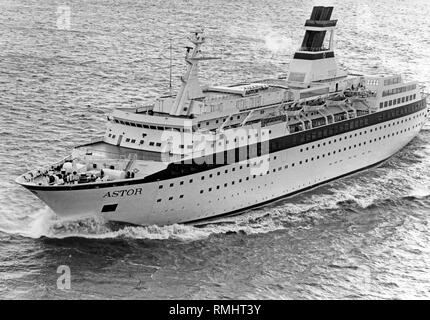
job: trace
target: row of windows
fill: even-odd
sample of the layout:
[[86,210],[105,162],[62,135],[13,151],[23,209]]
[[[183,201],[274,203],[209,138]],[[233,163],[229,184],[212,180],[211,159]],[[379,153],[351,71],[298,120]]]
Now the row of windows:
[[[225,174],[236,171],[236,169],[241,170],[246,168],[250,168],[251,166],[256,167],[259,165],[263,164],[264,160],[256,161],[252,163],[248,163],[237,167],[233,167],[230,171],[228,169],[217,171],[216,174],[210,174],[206,177],[211,178],[215,176],[219,176],[224,173]],[[413,116],[406,119],[382,126],[383,125],[379,126],[379,130],[389,127],[397,125],[411,120],[425,113],[420,113],[419,115]],[[311,149],[318,148],[322,145],[325,146],[327,142],[323,142],[323,143],[300,149],[300,152]],[[346,136],[340,138],[328,141],[327,144],[336,143],[336,142],[348,139],[348,135],[344,135]],[[393,136],[396,134],[403,133],[403,129],[392,134],[388,134],[383,136],[379,138],[379,140],[384,139],[387,137]],[[360,136],[364,133],[367,134],[367,130],[361,132],[349,135],[350,140],[354,136]],[[278,156],[274,156],[271,158],[269,157],[266,161],[276,160]],[[369,132],[378,131],[378,126],[369,130]],[[199,178],[204,181],[206,176],[203,175]],[[185,180],[179,182],[179,185],[183,185]],[[170,183],[169,186],[174,188],[174,183]],[[163,189],[163,185],[159,184],[159,189]],[[193,183],[193,179],[189,179],[189,183]],[[362,143],[366,146],[366,140]],[[334,150],[332,154],[336,154],[336,150]],[[320,156],[316,156],[316,160],[320,158]],[[356,148],[357,144],[354,144],[353,147]],[[346,146],[343,150],[345,151],[347,150]],[[328,157],[332,153],[328,152]],[[296,164],[292,163],[292,168]],[[419,125],[417,125],[411,127],[414,128]],[[372,140],[369,140],[369,143],[372,143]],[[285,165],[285,168],[288,168],[288,165]],[[339,149],[338,152],[342,151],[342,149]],[[360,142],[357,146],[361,146]],[[353,148],[349,145],[349,149]],[[324,153],[321,157],[325,157]],[[311,161],[315,160],[311,157]],[[308,162],[307,158],[304,162]],[[298,164],[302,164],[301,160]],[[376,142],[376,138],[373,140]],[[282,168],[280,167],[278,171]]]
[[[191,132],[190,128],[179,128],[167,126],[151,125],[144,124],[114,119],[114,122],[119,124],[131,126],[141,128],[154,130],[186,132]],[[227,117],[221,118],[209,121],[198,123],[196,127],[201,128],[203,124],[210,127],[210,124],[218,124],[227,120]],[[242,115],[238,115],[234,116],[230,116],[229,121],[233,121],[235,118],[239,121],[242,117]],[[313,112],[304,114],[304,115],[300,114],[300,118],[315,114]],[[264,114],[266,110],[260,110],[260,114]],[[256,121],[261,121],[261,119],[257,119]],[[290,120],[290,118],[287,119]],[[274,121],[276,120],[271,120]]]
[[[316,144],[305,148],[301,148],[299,152],[303,152],[304,150],[309,151],[307,150],[312,149],[319,148],[321,145],[324,146],[327,144],[336,143],[338,139],[339,143],[340,141],[348,139],[348,134],[346,135],[337,139],[331,140],[330,140],[326,142]],[[425,114],[424,113],[423,111],[415,116],[412,116],[403,120],[400,120],[396,122],[386,124],[382,126],[382,125],[379,126],[379,130],[389,127],[401,124],[402,123],[409,121]],[[355,135],[351,134],[349,136],[350,139],[354,137],[360,136],[363,134],[367,134],[368,130],[363,130],[365,131],[360,131],[354,134]],[[375,129],[370,129],[369,132],[377,131],[378,127],[373,128]]]
[[378,86],[379,84],[379,80],[377,79],[367,79],[367,85],[369,85]]
[[242,99],[236,102],[236,106],[238,109],[249,108],[253,108],[257,107],[261,105],[261,96],[256,97],[246,99]]
[[407,96],[404,97],[391,100],[389,100],[380,103],[380,107],[381,109],[384,108],[394,105],[402,103],[407,102],[410,100],[415,100],[416,98],[416,94],[411,95]]
[[[135,139],[130,138],[126,138],[125,141],[127,143],[131,143],[133,144],[137,142],[137,140]],[[149,146],[152,146],[161,147],[161,143],[160,142],[154,143],[156,142],[149,142]],[[109,134],[108,137],[113,139],[117,136],[114,134]],[[139,145],[143,145],[144,144],[144,140],[140,140],[139,143]]]
[[[214,124],[219,124],[220,122],[224,122],[228,119],[226,118],[222,118],[224,119],[217,119],[210,121],[206,121],[206,126],[209,126],[211,122],[216,123]],[[197,127],[200,128],[202,126],[203,122],[199,123],[198,122]],[[229,121],[233,121],[234,120],[234,116],[230,116],[230,117]],[[238,120],[242,117],[239,115],[237,115],[236,118]]]
[[[217,119],[209,121],[198,123],[197,126],[199,128],[205,123],[206,127],[212,124],[219,124],[220,122],[224,122],[228,119],[225,117],[226,118]],[[311,116],[315,114],[316,116],[317,112],[309,112],[311,113],[300,114],[299,117],[301,118]],[[235,117],[238,121],[239,120],[243,117],[241,115],[238,115],[234,116],[230,116],[229,122],[235,120]],[[270,108],[266,109],[260,110],[260,114],[263,114],[268,111],[272,111]],[[278,119],[276,119],[269,118],[264,120],[271,122],[272,122],[277,120]],[[255,122],[259,122],[263,119],[256,119]],[[293,117],[288,117],[289,122],[292,118]]]
[[[168,131],[187,132],[191,132],[191,128],[174,127],[166,126],[154,125],[150,125],[132,122],[115,119],[113,120],[115,123],[141,128],[155,130]],[[211,121],[217,124],[221,121],[225,122],[228,118],[224,118],[222,119],[218,119]],[[210,121],[206,121],[206,126],[210,125]],[[201,127],[202,123],[198,123],[196,127]],[[233,115],[232,117],[231,115],[230,120],[230,121],[234,119]],[[238,115],[236,118],[239,119],[242,117]]]
[[[237,143],[238,141],[239,143],[239,137],[242,142],[243,140],[244,142],[245,138],[244,136],[236,136],[232,141],[228,140],[226,140],[225,139],[224,144],[227,145],[231,142]],[[250,141],[252,137],[258,138],[260,134],[256,133],[253,136],[249,135],[246,137],[248,138],[247,142],[251,142]],[[261,134],[261,136],[265,136],[266,135],[266,131],[262,131]],[[193,148],[193,145],[187,145],[188,150]],[[180,143],[179,148],[184,149],[185,147],[182,143],[181,145]],[[219,141],[218,144],[220,147],[223,143],[223,141]],[[215,145],[215,143],[211,143],[211,144],[212,149]],[[268,133],[271,134],[273,130],[269,130]]]
[[392,95],[400,93],[409,91],[417,89],[416,88],[416,84],[412,84],[414,85],[410,85],[401,87],[388,90],[384,90],[382,94],[383,98],[385,96]]
[[401,83],[401,77],[394,77],[396,78],[386,79],[384,81],[384,86],[385,86]]
[[127,121],[117,120],[119,119],[113,119],[114,122],[119,124],[131,126],[141,128],[156,130],[160,130],[165,131],[163,130],[169,131],[188,132],[192,131],[188,128],[179,128],[166,126],[162,126],[156,125],[158,126],[131,122]]
[[183,160],[179,162],[170,163],[166,169],[156,173],[147,177],[145,181],[153,181],[169,179],[212,169],[226,165],[251,159],[265,154],[274,153],[279,151],[344,133],[394,119],[414,112],[425,105],[423,100],[416,103],[391,109],[386,111],[377,112],[363,117],[349,120],[339,123],[334,123],[327,126],[272,139],[265,143],[257,143],[208,155],[190,160]]
[[[345,132],[350,131],[388,120],[413,112],[424,106],[425,101],[421,101],[412,105],[405,106],[377,113],[371,115],[353,119],[320,128],[310,130],[306,132],[297,133],[292,135],[291,136],[293,146],[299,144],[310,142]],[[280,139],[274,139],[274,147],[278,148],[283,147],[276,140]]]
[[[161,147],[162,143],[158,142],[149,142],[149,146],[152,146]],[[135,139],[130,138],[126,138],[125,142],[128,143],[136,143],[137,140]],[[108,137],[113,139],[117,136],[115,134],[111,134],[109,133]],[[239,137],[235,137],[232,141],[236,143],[240,141],[239,140]],[[178,148],[183,149],[186,147],[182,144],[180,144]],[[140,140],[138,145],[142,145],[144,144],[144,140]],[[193,145],[187,145],[188,150],[189,149],[193,149]],[[230,143],[230,140],[225,140],[226,145]],[[267,133],[264,131],[262,131],[261,135],[263,136]],[[257,138],[260,134],[256,133],[253,135]],[[240,139],[242,141],[244,141],[245,137],[243,135]],[[251,135],[248,135],[248,142],[251,138]],[[220,146],[224,143],[220,141],[218,144]],[[212,149],[216,143],[212,143],[211,145]],[[273,131],[269,130],[269,134],[273,133],[271,132]]]
[[[323,158],[328,157],[337,153],[341,153],[359,147],[364,146],[368,143],[370,144],[401,134],[417,127],[422,123],[420,123],[408,128],[375,138],[367,141],[363,141],[350,146],[331,151],[326,154],[319,155],[301,160],[297,162],[297,165],[301,165],[307,163]],[[207,189],[201,189],[199,194],[203,194],[205,192],[210,192],[214,190],[218,190],[222,187],[226,187],[235,185],[251,179],[255,179],[259,176],[263,176],[263,172],[258,175],[253,174],[248,176],[243,179],[234,180],[229,183],[220,184],[215,187],[210,187],[206,190]],[[278,172],[284,169],[295,167],[296,163],[292,162],[289,167],[289,165],[280,166],[272,169],[272,173]],[[239,169],[247,168],[251,165],[249,163],[245,166],[240,165]],[[213,178],[216,174],[209,174],[207,178]],[[216,175],[217,177],[223,172],[219,170]],[[200,176],[201,180],[205,180],[205,176]],[[264,173],[266,174],[270,174],[270,169]],[[229,170],[225,170],[223,173],[228,174]],[[193,179],[189,179],[189,183],[193,183]],[[180,185],[184,185],[184,181],[180,181]],[[170,183],[170,187],[174,187],[174,183]],[[159,189],[163,189],[163,185],[159,185]],[[185,196],[180,194],[179,198],[183,198]],[[169,197],[168,200],[173,200],[173,197]],[[232,168],[231,171],[235,171],[236,168]],[[161,199],[157,199],[157,202],[161,202]],[[258,163],[262,164],[263,160]],[[381,125],[380,129],[383,127]],[[377,129],[375,127],[375,132]]]
[[[181,199],[185,196],[183,194],[179,196],[179,199]],[[173,200],[173,196],[172,196],[168,198],[169,201]],[[157,199],[157,202],[161,202],[162,199]]]
[[[240,166],[236,168],[234,167],[229,171],[228,169],[215,172],[217,173],[207,175],[208,178],[212,178],[215,176],[219,176],[224,173],[224,174],[228,174],[230,172],[234,172],[237,170],[235,169],[241,170],[245,168],[249,168],[251,167],[251,163],[247,163],[246,165],[240,165]],[[258,162],[254,162],[253,166],[255,167],[258,165],[261,165],[263,162],[263,160],[260,160],[257,165],[257,163]],[[183,185],[185,181],[186,180],[183,180],[179,182],[179,185]],[[194,179],[189,179],[188,181],[189,183],[193,183]],[[159,189],[163,189],[165,187],[164,186],[160,184],[159,187]],[[200,178],[201,180],[205,180],[205,176],[201,176]],[[174,183],[170,183],[169,186],[170,187],[174,187]],[[276,159],[276,157],[273,158]]]

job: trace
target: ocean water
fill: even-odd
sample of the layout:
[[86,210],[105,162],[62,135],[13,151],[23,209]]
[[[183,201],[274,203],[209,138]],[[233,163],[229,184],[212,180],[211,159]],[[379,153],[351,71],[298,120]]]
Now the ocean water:
[[[353,72],[375,73],[401,73],[430,87],[430,7],[427,0],[296,1],[290,0],[208,1],[186,0],[95,0],[77,1],[0,0],[0,299],[89,299],[236,298],[259,299],[317,299],[350,298],[385,299],[430,298],[430,131],[429,125],[405,148],[379,167],[336,181],[302,194],[202,226],[119,227],[94,219],[67,222],[59,220],[43,203],[13,182],[15,177],[28,169],[52,162],[68,154],[73,146],[103,132],[107,112],[118,106],[141,104],[167,91],[169,84],[169,43],[173,45],[173,70],[174,90],[178,88],[178,78],[185,69],[183,58],[187,33],[203,26],[209,39],[204,52],[224,59],[202,63],[201,76],[203,83],[234,83],[242,80],[276,76],[286,72],[291,53],[301,44],[304,20],[308,18],[313,5],[335,5],[334,17],[339,19],[336,52],[341,65]],[[57,289],[57,268],[62,265],[69,266],[71,274],[71,289]]]

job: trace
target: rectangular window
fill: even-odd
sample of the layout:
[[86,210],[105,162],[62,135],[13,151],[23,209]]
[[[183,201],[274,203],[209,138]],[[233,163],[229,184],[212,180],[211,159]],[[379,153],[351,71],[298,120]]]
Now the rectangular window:
[[317,137],[316,132],[312,132],[311,137],[312,141],[316,140]]
[[327,133],[328,135],[327,130],[325,127],[323,130],[323,137],[327,137]]
[[103,212],[112,212],[116,211],[116,207],[117,209],[118,204],[111,204],[109,205],[104,205],[101,211],[101,212],[105,213]]

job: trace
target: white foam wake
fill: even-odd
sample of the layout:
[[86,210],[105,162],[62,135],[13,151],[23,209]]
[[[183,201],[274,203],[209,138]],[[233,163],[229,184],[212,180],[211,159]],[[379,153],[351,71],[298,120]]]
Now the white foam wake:
[[103,221],[95,219],[91,219],[76,221],[67,221],[69,222],[55,221],[43,236],[54,238],[79,237],[98,239],[112,239],[116,238],[123,239],[142,239],[163,240],[172,239],[184,241],[191,241],[200,240],[209,237],[210,235],[228,233],[240,233],[250,234],[265,233],[277,230],[283,228],[282,224],[276,222],[270,218],[266,218],[255,224],[244,218],[237,220],[228,220],[218,221],[202,226],[194,226],[190,225],[176,224],[165,226],[158,226],[154,225],[148,226],[126,226],[114,231]]
[[251,211],[239,216],[212,221],[204,225],[197,226],[177,224],[165,226],[126,226],[113,230],[111,224],[107,223],[103,218],[90,218],[72,221],[60,220],[50,208],[36,209],[33,213],[26,215],[19,219],[2,224],[0,231],[10,234],[18,235],[30,238],[39,238],[44,237],[61,239],[71,237],[78,237],[92,239],[145,239],[162,240],[173,239],[183,241],[193,241],[203,239],[215,234],[235,233],[254,234],[271,232],[283,228],[283,224],[270,216],[266,211]]

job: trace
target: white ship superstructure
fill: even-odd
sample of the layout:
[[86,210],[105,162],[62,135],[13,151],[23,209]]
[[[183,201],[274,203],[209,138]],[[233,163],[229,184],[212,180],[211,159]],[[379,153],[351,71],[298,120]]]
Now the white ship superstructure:
[[295,52],[290,64],[288,76],[230,85],[207,86],[200,83],[198,77],[199,61],[214,58],[203,56],[201,49],[206,39],[202,31],[193,32],[190,39],[194,46],[187,48],[185,59],[188,71],[181,78],[181,87],[176,95],[171,94],[160,97],[151,105],[135,108],[115,109],[109,117],[105,135],[87,144],[75,148],[72,154],[58,163],[22,175],[16,180],[39,197],[60,216],[70,218],[95,215],[102,215],[108,220],[147,225],[194,222],[233,213],[300,192],[332,180],[378,164],[389,158],[412,140],[427,120],[428,112],[425,93],[417,82],[405,82],[400,75],[373,76],[350,74],[338,68],[333,49],[334,36],[337,20],[330,20],[333,7],[314,7],[311,17],[305,24],[305,35],[301,48]]

